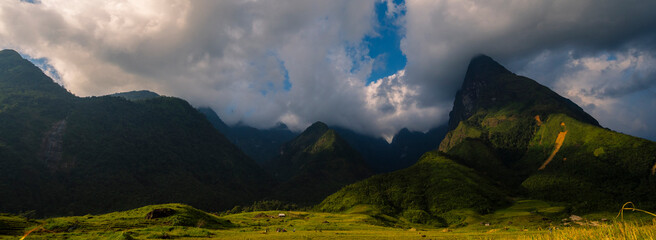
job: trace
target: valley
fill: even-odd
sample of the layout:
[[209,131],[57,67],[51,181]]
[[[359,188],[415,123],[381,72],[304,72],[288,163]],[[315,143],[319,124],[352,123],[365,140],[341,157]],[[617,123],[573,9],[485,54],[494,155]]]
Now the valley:
[[653,216],[642,212],[628,212],[620,218],[616,217],[622,203],[631,202],[648,213],[656,209],[655,142],[606,129],[576,104],[533,80],[513,73],[488,56],[478,55],[470,61],[461,87],[455,97],[448,124],[421,133],[402,128],[389,142],[344,128],[317,121],[300,132],[293,132],[282,123],[271,129],[259,129],[238,124],[229,126],[211,108],[195,107],[185,100],[148,91],[133,91],[97,97],[77,97],[55,83],[34,65],[12,50],[2,50],[0,58],[0,201],[0,239],[91,239],[497,239],[565,239],[630,236],[634,239],[653,238],[656,227]]

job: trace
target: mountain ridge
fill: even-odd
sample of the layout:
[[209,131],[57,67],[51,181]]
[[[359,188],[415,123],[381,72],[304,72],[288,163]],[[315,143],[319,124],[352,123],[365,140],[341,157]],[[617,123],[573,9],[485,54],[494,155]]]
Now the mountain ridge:
[[0,205],[1,212],[20,212],[35,210],[39,216],[82,214],[128,209],[149,204],[168,202],[183,202],[210,210],[223,209],[257,200],[265,194],[272,179],[253,161],[236,148],[187,102],[178,98],[163,97],[134,101],[112,96],[79,98],[71,94],[44,74],[40,69],[13,51],[1,51],[0,56],[0,138]]
[[284,144],[281,148],[281,153],[279,157],[266,163],[265,168],[282,183],[274,189],[273,199],[295,202],[302,205],[312,205],[344,186],[372,175],[372,173],[359,153],[355,150],[332,129],[322,122],[316,122],[291,141]]

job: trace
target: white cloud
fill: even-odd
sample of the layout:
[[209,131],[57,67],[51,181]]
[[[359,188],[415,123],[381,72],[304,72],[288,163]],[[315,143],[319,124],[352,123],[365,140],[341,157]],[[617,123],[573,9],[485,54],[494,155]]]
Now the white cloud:
[[[578,57],[569,52],[566,59],[561,59],[562,63],[553,82],[549,83],[556,92],[572,100],[598,119],[604,126],[638,136],[652,138],[656,136],[656,132],[648,124],[656,115],[653,111],[644,111],[653,107],[653,103],[656,99],[656,56],[649,52],[644,52],[633,49],[600,54],[596,56]],[[538,59],[548,59],[551,54],[543,54]],[[530,65],[540,65],[534,63]]]
[[369,124],[375,125],[382,130],[383,135],[390,143],[394,134],[400,129],[407,126],[407,122],[413,122],[412,130],[417,130],[422,131],[434,126],[435,122],[446,122],[448,115],[448,110],[450,106],[427,106],[423,107],[418,105],[419,87],[407,84],[405,70],[402,70],[392,75],[371,83],[366,88],[366,100],[367,114],[382,116]]
[[[79,96],[102,95],[122,91],[149,89],[162,94],[183,97],[198,106],[205,105],[213,107],[227,123],[242,122],[259,127],[269,127],[282,120],[293,129],[300,130],[318,120],[371,134],[391,134],[406,126],[414,127],[415,118],[422,118],[420,126],[425,130],[438,122],[415,110],[420,115],[412,116],[413,112],[399,109],[409,114],[402,118],[368,108],[366,92],[372,87],[365,84],[375,61],[368,56],[368,49],[363,40],[366,35],[375,35],[376,19],[373,1],[202,1],[170,0],[132,1],[126,0],[98,1],[45,0],[40,5],[14,1],[0,2],[0,47],[14,48],[35,58],[46,58],[59,73],[64,86]],[[401,6],[393,5],[392,14],[398,14]],[[405,107],[409,104],[396,104],[398,108]],[[376,101],[387,101],[383,96]],[[286,80],[292,86],[288,90]]]

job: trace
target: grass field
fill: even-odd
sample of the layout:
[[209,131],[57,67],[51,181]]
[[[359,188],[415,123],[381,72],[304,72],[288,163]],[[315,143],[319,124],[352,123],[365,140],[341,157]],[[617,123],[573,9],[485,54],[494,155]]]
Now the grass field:
[[[509,207],[484,216],[470,210],[456,210],[448,213],[459,220],[448,228],[440,228],[424,225],[412,224],[398,218],[374,216],[357,212],[367,212],[365,205],[349,213],[336,214],[330,213],[287,211],[260,211],[219,216],[201,211],[186,205],[178,204],[154,205],[132,210],[101,215],[91,215],[55,218],[29,221],[22,217],[4,214],[0,216],[0,239],[20,239],[28,230],[36,229],[23,239],[541,239],[656,239],[656,225],[653,221],[653,217],[645,214],[626,212],[623,221],[613,219],[618,214],[612,212],[583,215],[582,220],[574,221],[569,220],[564,207],[537,200],[519,200]],[[153,209],[171,208],[176,212],[172,216],[154,219],[145,219],[146,215]],[[279,217],[282,212],[285,216]],[[605,218],[611,220],[601,221]],[[564,223],[563,218],[568,218]]]

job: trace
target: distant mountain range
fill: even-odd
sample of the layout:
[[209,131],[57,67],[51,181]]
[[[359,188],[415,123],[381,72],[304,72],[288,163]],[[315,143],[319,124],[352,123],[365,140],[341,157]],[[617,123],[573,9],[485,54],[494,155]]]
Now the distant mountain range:
[[395,135],[391,143],[344,128],[317,122],[301,133],[292,132],[283,124],[264,130],[242,125],[227,126],[211,108],[194,108],[182,99],[162,96],[145,90],[113,94],[108,96],[80,98],[73,95],[47,77],[41,70],[12,50],[2,50],[0,57],[0,212],[22,212],[34,210],[41,216],[84,214],[129,209],[151,204],[178,202],[209,210],[229,209],[236,205],[248,205],[259,200],[280,200],[331,212],[366,212],[378,220],[389,216],[415,223],[448,226],[462,221],[458,211],[472,211],[483,214],[493,212],[520,198],[545,200],[567,204],[569,212],[589,212],[618,208],[621,203],[631,201],[646,209],[656,209],[656,143],[605,129],[592,117],[571,101],[530,79],[514,74],[489,57],[481,55],[471,60],[462,85],[456,96],[448,125],[432,129],[425,133],[403,129]]
[[207,119],[211,122],[213,126],[221,132],[245,153],[256,161],[261,164],[277,157],[280,153],[280,149],[283,144],[291,140],[298,135],[287,128],[287,126],[281,123],[276,127],[268,129],[259,129],[239,124],[232,126],[226,125],[212,109],[207,107],[202,107],[197,110],[205,115]]
[[[437,148],[447,132],[446,125],[429,130],[427,133],[411,131],[405,128],[395,135],[390,143],[380,137],[374,137],[363,134],[338,126],[331,126],[341,137],[363,157],[370,169],[377,173],[389,172],[405,168],[415,163],[423,153]],[[283,144],[291,140],[299,134],[290,130],[282,123],[273,128],[267,129],[258,129],[240,124],[229,126],[222,121],[215,111],[207,107],[197,109],[205,115],[210,122],[222,133],[249,156],[261,164],[276,158],[280,155],[280,151]]]

